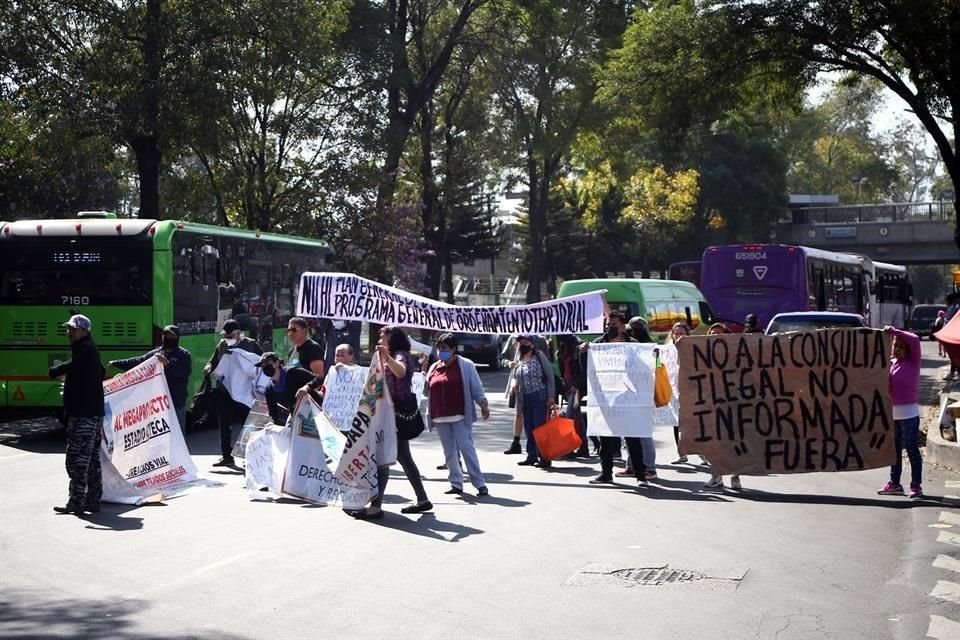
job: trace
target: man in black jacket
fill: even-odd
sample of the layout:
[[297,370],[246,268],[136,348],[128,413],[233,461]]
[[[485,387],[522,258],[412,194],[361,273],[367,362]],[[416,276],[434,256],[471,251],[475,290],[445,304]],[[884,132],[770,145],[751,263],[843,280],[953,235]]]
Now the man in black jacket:
[[[243,425],[249,413],[249,407],[234,400],[224,386],[219,385],[216,392],[217,404],[217,418],[220,436],[222,458],[212,466],[219,467],[234,467],[235,463],[232,453],[233,444],[232,439],[232,427],[236,424]],[[228,349],[238,349],[259,355],[263,353],[259,344],[254,340],[243,336],[239,322],[233,319],[225,321],[222,333],[223,337],[204,369],[205,375],[209,375],[217,366]]]
[[63,379],[63,399],[67,430],[66,467],[69,478],[69,498],[66,506],[54,506],[54,512],[82,515],[84,511],[99,512],[102,492],[102,484],[100,458],[100,443],[104,409],[104,398],[103,385],[104,371],[96,345],[90,336],[91,322],[86,316],[77,314],[61,325],[66,328],[72,354],[71,360],[50,368],[49,377]]
[[191,355],[189,351],[179,346],[179,328],[174,325],[169,325],[163,328],[160,346],[140,356],[112,361],[108,364],[121,371],[127,371],[136,367],[154,356],[158,356],[164,368],[165,377],[169,388],[171,398],[182,432],[186,432],[186,408],[188,384],[192,369]]
[[271,379],[271,383],[265,393],[269,414],[274,424],[284,425],[297,400],[297,392],[303,386],[310,385],[310,395],[318,405],[323,401],[315,390],[317,384],[311,385],[316,379],[313,373],[303,368],[297,367],[286,368],[276,353],[272,352],[266,352],[255,366],[261,368],[264,375]]

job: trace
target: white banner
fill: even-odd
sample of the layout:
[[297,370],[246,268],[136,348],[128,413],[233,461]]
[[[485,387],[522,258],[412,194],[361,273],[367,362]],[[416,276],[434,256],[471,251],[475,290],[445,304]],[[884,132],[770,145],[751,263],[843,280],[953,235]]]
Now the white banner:
[[342,431],[348,430],[352,424],[366,382],[368,371],[361,366],[353,365],[335,364],[328,370],[323,385],[323,410],[336,427]]
[[347,440],[342,456],[336,470],[336,475],[341,484],[365,490],[370,486],[376,487],[377,467],[391,465],[396,461],[397,442],[395,416],[391,398],[377,357],[370,366],[362,395],[349,429],[345,434]]
[[418,371],[413,374],[411,381],[411,390],[417,397],[418,406],[423,404],[426,399],[425,395],[426,379],[426,374],[421,371]]
[[654,408],[653,427],[677,426],[679,422],[679,367],[678,352],[676,346],[670,344],[659,347],[661,363],[666,367],[671,385],[672,393],[670,402],[662,407]]
[[[284,472],[286,468],[291,442],[291,429],[270,424],[251,433],[246,446],[244,467],[246,486],[252,498],[268,497],[277,498],[281,496]],[[267,492],[261,492],[265,488]]]
[[426,298],[350,274],[306,272],[301,277],[297,311],[299,316],[366,321],[381,324],[430,329],[440,331],[495,334],[520,334],[525,333],[545,335],[589,333],[603,333],[605,300],[601,291],[523,306],[458,306]]
[[251,408],[256,400],[254,393],[255,389],[254,384],[260,372],[254,365],[259,362],[261,356],[239,349],[233,349],[225,352],[221,358],[213,374],[228,391],[232,399]]
[[[138,495],[143,498],[162,492],[165,496],[185,484],[198,480],[197,471],[188,452],[170,395],[161,362],[155,357],[128,371],[104,382],[105,406],[103,449],[112,469],[105,469],[104,501],[135,502]],[[116,473],[130,488],[118,485]]]
[[634,343],[593,343],[589,345],[587,373],[588,397],[587,411],[588,434],[596,436],[651,437],[654,412],[654,350],[658,345]]

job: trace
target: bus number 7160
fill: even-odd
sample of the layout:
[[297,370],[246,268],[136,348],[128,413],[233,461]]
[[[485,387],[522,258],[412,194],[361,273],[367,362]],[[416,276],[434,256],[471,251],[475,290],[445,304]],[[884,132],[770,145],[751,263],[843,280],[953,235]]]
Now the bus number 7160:
[[61,296],[62,304],[67,305],[90,305],[90,300],[88,296]]

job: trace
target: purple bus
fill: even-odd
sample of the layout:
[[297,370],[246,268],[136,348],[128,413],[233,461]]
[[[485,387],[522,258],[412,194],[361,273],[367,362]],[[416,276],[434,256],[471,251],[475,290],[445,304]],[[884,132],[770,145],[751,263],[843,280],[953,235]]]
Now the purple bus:
[[812,311],[841,311],[864,315],[868,304],[868,291],[863,267],[858,257],[799,246],[768,244],[710,247],[704,252],[702,262],[701,290],[717,316],[733,331],[742,331],[744,317],[750,313],[757,314],[760,327],[764,327],[775,314],[783,312]]
[[701,260],[688,261],[672,263],[668,269],[668,279],[685,281],[693,284],[699,288],[701,277]]

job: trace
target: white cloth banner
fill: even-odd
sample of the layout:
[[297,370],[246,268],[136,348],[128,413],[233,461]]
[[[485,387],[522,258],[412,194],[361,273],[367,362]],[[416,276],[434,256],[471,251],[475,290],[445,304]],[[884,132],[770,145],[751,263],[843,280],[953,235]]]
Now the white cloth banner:
[[661,363],[666,367],[672,391],[671,399],[669,403],[663,407],[655,408],[653,422],[653,427],[677,426],[679,422],[679,367],[678,352],[676,346],[670,344],[659,347]]
[[603,333],[605,303],[603,293],[597,292],[522,306],[458,306],[422,297],[351,274],[307,272],[301,275],[297,312],[299,316],[366,321],[382,324],[430,329],[440,331],[495,334],[520,334],[525,333],[545,335],[589,333]]
[[159,493],[168,496],[182,489],[187,484],[198,480],[197,471],[188,452],[170,395],[162,363],[155,357],[130,370],[104,382],[105,405],[103,452],[104,501],[136,504]]
[[596,436],[651,437],[654,412],[654,350],[658,345],[634,343],[591,343],[588,350],[587,380],[589,401],[587,406],[588,434]]
[[417,396],[418,406],[423,404],[426,399],[425,394],[426,378],[426,374],[420,371],[418,371],[413,374],[411,381],[411,391]]
[[349,430],[345,432],[347,441],[335,474],[341,484],[365,490],[369,486],[377,487],[377,467],[387,466],[396,462],[397,446],[395,415],[391,398],[379,362],[379,358],[375,358],[370,366],[362,395]]
[[328,370],[323,385],[323,410],[336,427],[342,431],[349,430],[356,414],[358,405],[367,379],[368,370],[360,366],[354,365],[335,364]]
[[[260,498],[264,497],[277,498],[281,496],[284,475],[291,444],[291,429],[270,424],[255,431],[251,434],[246,446],[245,455],[245,481],[251,498]],[[260,490],[267,489],[265,493]]]
[[239,349],[232,349],[224,353],[213,374],[228,391],[232,399],[251,408],[256,400],[254,383],[259,376],[259,369],[254,366],[259,361],[261,356]]

